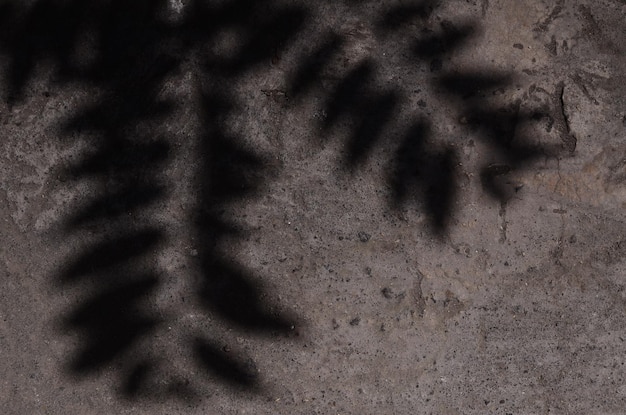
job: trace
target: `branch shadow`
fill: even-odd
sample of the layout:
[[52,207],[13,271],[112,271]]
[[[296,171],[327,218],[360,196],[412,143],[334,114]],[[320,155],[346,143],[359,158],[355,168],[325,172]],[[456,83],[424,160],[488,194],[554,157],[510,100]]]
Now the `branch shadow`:
[[[556,144],[538,144],[536,137],[529,136],[525,127],[534,126],[558,109],[546,108],[523,110],[519,99],[502,105],[491,98],[499,91],[512,87],[515,81],[513,74],[488,67],[479,71],[456,67],[444,67],[451,57],[471,47],[481,29],[479,21],[453,22],[437,17],[435,12],[447,2],[425,0],[390,6],[381,3],[376,18],[370,23],[376,40],[396,42],[399,32],[404,36],[398,50],[405,58],[403,63],[408,68],[427,68],[430,73],[419,87],[432,91],[448,107],[460,114],[465,132],[475,135],[489,147],[500,161],[482,167],[479,173],[484,191],[502,204],[521,188],[513,186],[506,178],[512,173],[530,168],[538,158],[563,154],[563,146]],[[457,148],[450,144],[455,138],[443,136],[431,118],[418,108],[402,119],[399,115],[407,102],[407,88],[381,81],[379,60],[370,56],[359,60],[332,84],[319,111],[324,116],[320,123],[319,141],[327,142],[333,127],[342,125],[344,155],[340,165],[355,175],[367,160],[389,149],[394,155],[386,167],[390,205],[397,209],[413,205],[429,217],[429,229],[444,240],[455,213],[454,208],[458,193],[459,157]],[[300,100],[327,87],[330,73],[338,71],[332,62],[344,53],[349,34],[330,33],[309,55],[302,56],[290,79],[289,92]]]
[[[218,334],[199,330],[187,334],[186,351],[204,375],[191,380],[173,372],[164,387],[156,379],[165,364],[154,346],[170,317],[158,309],[156,299],[166,280],[190,276],[167,275],[160,260],[162,250],[172,243],[167,229],[154,214],[169,200],[171,191],[163,173],[173,160],[175,144],[195,144],[149,126],[165,124],[174,115],[179,103],[162,97],[163,85],[185,65],[199,57],[204,60],[195,69],[209,86],[198,86],[201,131],[193,139],[198,143],[197,207],[190,224],[199,247],[197,261],[200,277],[195,294],[206,318],[214,317],[249,334],[265,335],[291,332],[295,319],[268,303],[257,273],[228,257],[222,248],[223,240],[237,234],[238,225],[223,220],[219,213],[252,196],[266,179],[265,160],[243,144],[241,138],[227,133],[224,123],[234,105],[232,87],[250,71],[266,64],[289,44],[307,18],[306,9],[245,0],[223,2],[191,1],[175,20],[167,1],[156,0],[122,1],[82,1],[38,0],[29,5],[8,1],[0,5],[0,53],[5,57],[4,94],[8,106],[28,105],[29,87],[47,69],[56,84],[90,91],[90,99],[71,111],[58,130],[59,138],[84,145],[77,160],[58,172],[70,186],[86,186],[89,190],[80,203],[71,206],[60,226],[63,239],[78,246],[78,251],[67,257],[52,281],[60,292],[80,292],[72,307],[57,319],[59,332],[78,335],[79,342],[65,363],[66,374],[76,380],[110,371],[118,378],[118,395],[129,400],[143,398],[195,400],[198,396],[195,383],[222,382],[236,389],[256,391],[260,378],[250,357],[224,353],[213,338]],[[224,34],[230,30],[239,32],[234,51],[222,46]]]

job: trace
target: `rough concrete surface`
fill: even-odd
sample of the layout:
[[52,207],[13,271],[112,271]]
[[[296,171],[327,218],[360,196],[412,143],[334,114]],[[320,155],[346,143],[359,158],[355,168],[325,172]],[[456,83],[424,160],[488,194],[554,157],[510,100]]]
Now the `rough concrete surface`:
[[0,2],[1,101],[0,106],[0,307],[0,413],[17,414],[626,414],[626,1],[620,0],[289,1],[209,0],[132,1],[8,0]]

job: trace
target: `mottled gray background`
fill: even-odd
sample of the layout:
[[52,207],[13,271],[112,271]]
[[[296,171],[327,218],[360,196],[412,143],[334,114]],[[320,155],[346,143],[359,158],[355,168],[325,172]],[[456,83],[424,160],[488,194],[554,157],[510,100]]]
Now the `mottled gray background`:
[[35,0],[0,3],[3,95],[0,105],[0,374],[0,404],[4,414],[25,414],[623,414],[626,407],[626,246],[624,209],[626,201],[626,3],[622,0],[256,1],[85,2]]

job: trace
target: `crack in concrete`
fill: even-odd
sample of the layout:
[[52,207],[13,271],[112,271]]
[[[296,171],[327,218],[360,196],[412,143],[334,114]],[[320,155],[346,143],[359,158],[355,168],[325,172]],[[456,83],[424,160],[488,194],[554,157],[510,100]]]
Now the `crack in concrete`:
[[566,111],[565,106],[564,94],[565,90],[565,83],[562,81],[557,84],[555,100],[558,100],[559,112],[557,119],[557,124],[559,131],[561,134],[561,139],[565,148],[568,152],[573,153],[577,146],[577,140],[571,132],[569,117]]

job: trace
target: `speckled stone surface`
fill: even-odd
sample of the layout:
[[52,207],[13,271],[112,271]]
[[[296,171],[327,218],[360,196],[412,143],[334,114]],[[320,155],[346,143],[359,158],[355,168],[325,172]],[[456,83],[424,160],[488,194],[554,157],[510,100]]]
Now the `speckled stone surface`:
[[626,187],[626,4],[623,0],[277,1],[86,1],[0,2],[0,138],[0,405],[4,414],[621,414],[626,406]]

